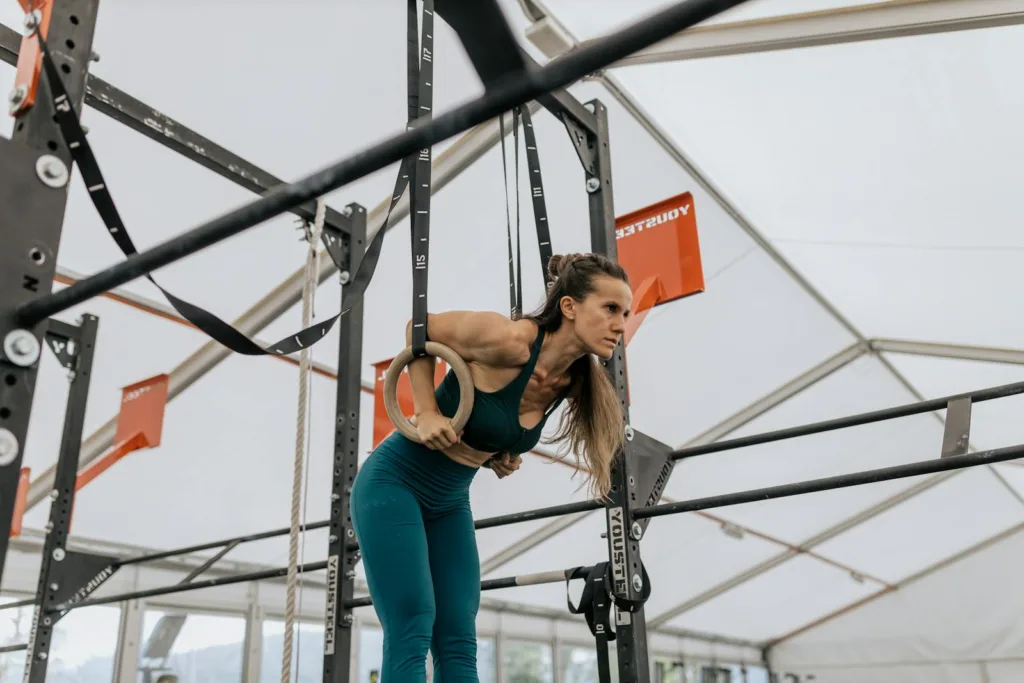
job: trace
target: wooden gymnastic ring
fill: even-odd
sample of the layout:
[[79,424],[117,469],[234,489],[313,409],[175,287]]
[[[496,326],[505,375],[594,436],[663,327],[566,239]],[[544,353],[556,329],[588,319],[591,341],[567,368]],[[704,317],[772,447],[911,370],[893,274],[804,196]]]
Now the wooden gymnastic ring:
[[[425,347],[428,356],[442,358],[453,370],[458,380],[460,391],[460,398],[457,410],[451,421],[452,428],[458,435],[465,428],[473,408],[474,398],[474,381],[468,365],[453,349],[440,343],[427,341]],[[393,359],[386,373],[383,391],[384,406],[390,419],[400,433],[410,440],[421,444],[417,430],[405,416],[399,407],[397,395],[397,385],[401,374],[414,358],[411,345],[402,351]]]

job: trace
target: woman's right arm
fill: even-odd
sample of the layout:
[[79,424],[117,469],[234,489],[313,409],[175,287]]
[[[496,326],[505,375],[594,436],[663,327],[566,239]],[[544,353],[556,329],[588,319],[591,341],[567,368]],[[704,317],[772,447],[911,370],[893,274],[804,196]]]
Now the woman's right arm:
[[[450,347],[465,361],[497,366],[512,366],[526,362],[529,357],[529,343],[522,324],[493,312],[455,311],[428,315],[428,339]],[[451,427],[449,420],[439,410],[434,392],[434,372],[436,360],[431,357],[413,359],[408,367],[418,433],[422,442],[430,448],[442,450],[458,443],[459,437]],[[406,344],[411,344],[412,321],[406,325]]]

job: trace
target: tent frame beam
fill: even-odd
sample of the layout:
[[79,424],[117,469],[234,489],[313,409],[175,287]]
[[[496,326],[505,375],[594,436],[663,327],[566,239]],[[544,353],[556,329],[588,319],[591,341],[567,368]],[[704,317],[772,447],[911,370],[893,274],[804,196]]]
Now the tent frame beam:
[[1024,23],[1024,0],[891,0],[857,6],[741,21],[727,22],[698,26],[617,62],[613,67],[620,67],[787,50],[1017,25]]
[[932,357],[981,362],[1017,365],[1024,365],[1024,350],[1016,349],[953,344],[889,338],[877,338],[870,341],[871,348],[876,353],[884,353]]

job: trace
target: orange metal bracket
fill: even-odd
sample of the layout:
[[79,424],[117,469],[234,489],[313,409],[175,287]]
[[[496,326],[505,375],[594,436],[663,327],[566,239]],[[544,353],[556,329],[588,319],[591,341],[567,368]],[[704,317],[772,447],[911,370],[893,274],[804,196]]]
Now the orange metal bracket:
[[[16,117],[22,115],[34,106],[37,98],[42,56],[38,40],[33,33],[23,37],[19,52],[16,77],[10,100],[10,114]],[[34,10],[39,12],[39,30],[45,40],[51,20],[54,0],[19,0],[19,3],[27,15]]]
[[149,447],[145,437],[142,433],[138,433],[125,441],[115,444],[112,450],[93,462],[85,469],[79,472],[76,480],[75,489],[76,493],[128,454]]
[[78,473],[76,481],[76,492],[85,486],[120,460],[134,451],[156,447],[161,444],[163,423],[168,391],[169,376],[165,373],[122,388],[122,406],[118,418],[114,447],[110,451]]
[[651,275],[656,275],[661,279],[662,297],[658,303],[663,304],[703,292],[705,287],[695,207],[692,194],[685,192],[616,219],[616,238],[619,262],[625,269],[634,285],[645,282]]
[[635,292],[629,318],[626,323],[626,328],[624,336],[624,345],[627,346],[650,311],[665,298],[665,289],[661,278],[657,275],[652,275],[639,284]]
[[22,468],[19,473],[19,477],[15,500],[15,504],[9,537],[12,538],[19,536],[22,531],[23,519],[26,507],[31,472],[30,468]]

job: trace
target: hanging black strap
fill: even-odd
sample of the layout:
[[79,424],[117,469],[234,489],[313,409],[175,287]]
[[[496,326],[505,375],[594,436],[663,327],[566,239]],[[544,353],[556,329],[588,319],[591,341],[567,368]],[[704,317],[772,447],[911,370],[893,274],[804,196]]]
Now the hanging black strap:
[[[125,256],[132,256],[138,252],[121,218],[83,130],[45,40],[35,31],[43,57],[42,62],[52,98],[57,122],[74,161],[78,167],[91,199],[112,238]],[[234,352],[245,355],[287,355],[309,347],[325,337],[337,320],[351,309],[343,310],[333,317],[292,334],[267,347],[262,347],[245,335],[215,315],[172,294],[158,284],[150,274],[147,278],[161,291],[175,310],[204,333]],[[402,162],[392,199],[383,224],[368,246],[357,273],[344,288],[345,299],[357,299],[362,296],[374,274],[387,225],[393,210],[404,191],[408,176],[409,163]]]
[[[431,182],[431,147],[421,149],[413,161],[410,192],[410,237],[411,241],[413,297],[412,316],[412,349],[414,357],[426,356],[428,302],[427,297],[428,277]],[[425,123],[432,117],[433,47],[433,0],[423,0],[421,39],[417,37],[416,0],[409,0],[408,48],[409,126]]]
[[[595,639],[598,668],[598,679],[600,683],[611,683],[608,643],[615,640],[616,635],[611,626],[611,608],[612,602],[609,589],[610,581],[608,562],[596,564],[592,567],[578,567],[567,572],[567,603],[570,614],[583,614],[590,630]],[[578,605],[574,606],[568,595],[568,583],[576,579],[585,579],[585,585]]]
[[517,221],[516,222],[516,247],[514,253],[512,243],[511,214],[508,187],[507,154],[506,156],[504,116],[499,117],[500,139],[506,207],[510,308],[510,319],[517,320],[522,316],[522,299],[521,256],[520,221],[519,186],[518,113],[513,109],[513,129],[515,156],[515,200]]
[[543,188],[542,177],[535,133],[533,127],[529,107],[524,105],[518,108],[521,112],[526,149],[527,164],[529,176],[541,265],[541,271],[547,286],[550,287],[552,282],[548,275],[548,264],[553,253]]
[[622,612],[636,612],[644,605],[651,595],[651,583],[645,567],[641,561],[641,572],[643,585],[640,598],[636,600],[630,600],[616,596],[612,593],[612,598],[618,610]]
[[515,320],[521,317],[523,308],[523,296],[520,227],[519,152],[519,127],[521,118],[525,138],[528,175],[529,175],[542,273],[547,289],[552,285],[552,280],[546,271],[553,252],[552,248],[536,138],[528,106],[513,108],[513,137],[515,156],[516,247],[513,253],[510,203],[508,187],[508,163],[505,145],[506,130],[503,115],[499,120],[504,185],[505,189],[509,277],[510,317]]
[[[645,567],[641,566],[644,587],[638,600],[630,601],[613,597],[611,570],[609,563],[605,562],[589,567],[579,567],[566,571],[567,603],[570,614],[583,614],[596,643],[599,679],[600,683],[611,683],[608,653],[608,643],[615,641],[616,635],[611,626],[611,610],[613,603],[620,612],[637,612],[648,599],[651,593],[651,584]],[[574,605],[568,594],[569,582],[579,579],[585,579],[585,585],[578,605]]]

